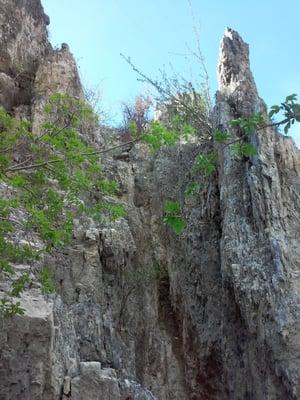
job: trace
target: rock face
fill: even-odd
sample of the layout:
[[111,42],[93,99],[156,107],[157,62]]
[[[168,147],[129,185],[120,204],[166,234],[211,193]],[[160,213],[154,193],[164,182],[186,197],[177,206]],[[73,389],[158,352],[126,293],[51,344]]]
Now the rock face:
[[[218,173],[194,199],[184,200],[184,193],[193,160],[204,145],[187,143],[163,150],[153,157],[142,145],[106,156],[102,161],[107,174],[120,182],[119,202],[125,205],[128,216],[114,223],[100,225],[90,220],[77,222],[74,244],[62,252],[47,257],[47,263],[55,275],[57,295],[43,298],[36,286],[26,291],[21,300],[26,313],[9,321],[1,321],[0,344],[0,400],[206,400],[275,400],[279,399],[294,400],[300,398],[299,374],[300,368],[299,258],[300,155],[291,139],[283,137],[270,128],[257,133],[252,139],[258,153],[245,162],[235,160],[227,149],[219,149],[220,163]],[[47,40],[46,27],[48,21],[38,0],[10,1],[0,0],[2,55],[0,65],[1,103],[17,115],[29,116],[38,129],[44,97],[59,90],[81,98],[82,91],[74,59],[65,44],[60,51],[53,51]],[[214,125],[225,129],[230,119],[266,109],[259,96],[250,70],[248,47],[236,32],[227,29],[222,40],[219,68],[220,85],[214,112]],[[178,237],[162,225],[163,203],[175,197],[184,203],[188,226],[183,235]],[[30,76],[29,82],[22,74],[17,80],[14,70],[21,64]],[[8,22],[13,7],[15,18]],[[3,276],[0,290],[6,289]],[[23,96],[23,86],[31,89]],[[28,30],[32,36],[28,41]]]
[[[258,153],[243,165],[233,160],[228,150],[222,154],[223,160],[219,173],[220,206],[222,223],[222,234],[220,243],[221,255],[221,270],[223,285],[223,299],[228,317],[235,314],[239,316],[231,327],[239,335],[235,336],[225,329],[225,337],[238,339],[235,344],[224,341],[223,355],[227,353],[228,370],[234,371],[230,388],[232,398],[236,398],[239,390],[234,384],[235,380],[248,380],[248,388],[249,398],[299,398],[299,349],[300,345],[299,326],[299,246],[299,222],[299,152],[290,139],[279,135],[271,129],[267,129],[254,136],[253,141]],[[219,69],[220,87],[215,113],[217,124],[224,126],[229,119],[265,110],[265,105],[259,97],[249,67],[248,47],[235,32],[227,30],[221,46],[221,53]],[[245,395],[245,387],[240,392],[240,399]],[[235,357],[239,351],[239,360]]]
[[47,38],[47,26],[49,23],[49,19],[44,13],[40,0],[1,0],[0,5],[0,40],[1,44],[0,55],[0,95],[1,103],[9,109],[15,106],[29,103],[32,96],[33,87],[32,82],[34,78],[36,70],[41,59],[52,50]]

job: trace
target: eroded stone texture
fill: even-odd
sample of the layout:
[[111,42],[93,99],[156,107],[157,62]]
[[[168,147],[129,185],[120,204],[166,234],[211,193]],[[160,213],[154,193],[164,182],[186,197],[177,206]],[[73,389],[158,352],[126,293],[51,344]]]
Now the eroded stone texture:
[[[107,176],[118,180],[120,188],[116,201],[127,208],[127,217],[113,223],[97,223],[84,217],[75,222],[74,241],[70,247],[45,257],[45,262],[54,275],[58,294],[42,298],[36,283],[20,299],[27,313],[8,322],[1,322],[0,345],[1,374],[0,399],[11,400],[69,399],[74,400],[241,400],[299,399],[299,311],[297,298],[299,290],[299,153],[292,141],[270,129],[257,133],[253,138],[258,154],[245,162],[234,160],[228,149],[220,151],[220,167],[216,178],[202,182],[203,190],[193,198],[184,200],[184,191],[189,179],[194,157],[212,144],[200,145],[197,141],[162,150],[153,157],[142,144],[117,150],[104,156],[102,162]],[[46,53],[49,45],[45,38],[47,21],[37,0],[19,2],[0,0],[0,9],[6,11],[15,6],[25,25],[34,22],[41,41],[17,51],[25,27],[12,27],[12,35],[3,51],[7,55],[2,70],[7,75],[15,53],[33,73],[31,82],[33,95],[15,110],[17,116],[30,115],[37,130],[42,120],[41,112],[46,96],[58,91],[82,98],[82,91],[75,62],[65,44],[60,51]],[[215,125],[225,129],[231,118],[266,110],[263,102],[259,99],[249,65],[248,47],[235,31],[227,30],[221,44],[219,71],[220,85],[214,113]],[[186,231],[179,238],[162,224],[164,201],[178,199],[182,202],[188,223]],[[86,131],[86,138],[98,148],[104,145],[99,127],[95,132]],[[5,278],[1,276],[0,292],[5,290]],[[14,104],[0,97],[7,109]]]
[[[299,247],[296,243],[299,237],[299,178],[300,174],[299,153],[291,139],[278,135],[273,129],[269,128],[256,133],[252,140],[257,150],[257,155],[243,163],[234,160],[230,154],[229,149],[225,150],[219,176],[220,200],[222,223],[221,254],[221,269],[224,291],[223,301],[227,305],[227,314],[239,313],[238,326],[232,325],[233,332],[228,331],[230,325],[226,325],[225,335],[228,339],[232,338],[232,344],[224,342],[223,355],[227,355],[224,361],[232,375],[229,389],[230,398],[237,398],[240,390],[240,396],[246,396],[245,388],[241,389],[241,379],[251,379],[247,392],[250,398],[286,398],[290,399],[299,397],[299,353],[300,347],[299,324]],[[265,106],[259,97],[249,68],[248,49],[237,33],[231,30],[227,30],[221,46],[221,53],[219,69],[220,77],[220,88],[215,112],[217,123],[224,127],[229,119],[265,110]],[[236,335],[243,335],[238,357],[236,358],[238,341]],[[239,364],[229,366],[231,361],[239,359]],[[230,298],[234,299],[234,305],[230,305]],[[237,368],[242,361],[243,368]]]
[[[32,83],[37,68],[40,61],[45,55],[50,53],[52,49],[47,37],[47,26],[49,23],[49,18],[44,13],[40,0],[2,0],[0,3],[0,40],[1,44],[0,53],[0,72],[10,77],[16,87],[12,92],[9,101],[7,92],[10,91],[11,83],[9,79],[0,79],[0,98],[6,92],[6,102],[2,103],[9,108],[30,102],[33,93],[33,87]],[[17,88],[17,96],[15,92]]]
[[84,96],[76,64],[74,58],[67,45],[62,44],[61,49],[52,52],[41,60],[36,72],[33,86],[34,97],[33,95],[31,108],[32,116],[32,128],[35,133],[38,133],[43,122],[43,118],[44,114],[43,111],[47,100],[51,95],[56,93],[67,94],[78,99],[83,99]]
[[49,386],[49,380],[51,376],[53,344],[54,336],[53,314],[52,305],[43,299],[44,298],[33,290],[29,293],[26,293],[22,298],[21,305],[26,311],[25,315],[16,317],[10,321],[1,321],[1,325],[0,346],[1,350],[0,367],[0,398],[4,400],[17,399],[23,400],[40,399],[50,399],[50,397],[44,396]]
[[13,106],[15,103],[15,99],[17,95],[18,91],[17,86],[14,80],[14,79],[2,72],[0,72],[0,103],[5,109],[10,110]]
[[36,96],[46,96],[57,92],[64,93],[77,98],[83,98],[83,90],[80,81],[75,60],[70,52],[69,48],[66,44],[62,44],[61,49],[53,52],[48,56],[39,64],[35,77],[35,91]]
[[2,0],[0,6],[0,36],[1,44],[0,70],[9,74],[15,71],[18,73],[26,72],[30,74],[34,73],[41,57],[43,57],[51,48],[47,36],[47,26],[49,23],[49,18],[45,15],[40,0]]

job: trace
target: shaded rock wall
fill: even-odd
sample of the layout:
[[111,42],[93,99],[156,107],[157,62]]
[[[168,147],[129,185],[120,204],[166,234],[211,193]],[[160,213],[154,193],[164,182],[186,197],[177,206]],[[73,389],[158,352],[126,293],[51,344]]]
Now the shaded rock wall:
[[0,2],[0,40],[1,44],[0,51],[0,99],[2,104],[9,109],[18,105],[29,103],[32,96],[33,87],[32,83],[39,63],[44,56],[52,51],[52,47],[48,41],[47,34],[47,26],[49,23],[49,19],[44,13],[40,0],[4,0]]
[[[139,400],[270,399],[295,399],[299,398],[299,267],[299,153],[292,141],[269,129],[252,137],[258,153],[246,162],[235,161],[227,149],[219,149],[220,165],[217,176],[204,184],[203,189],[195,198],[184,200],[184,193],[194,158],[204,147],[197,143],[185,143],[151,156],[143,145],[106,155],[102,160],[107,175],[117,180],[121,188],[117,201],[125,205],[128,216],[114,223],[100,225],[89,219],[77,221],[72,246],[45,258],[55,277],[57,296],[41,297],[38,285],[25,292],[21,302],[27,313],[10,321],[1,321],[0,346],[0,400],[55,399],[90,400]],[[54,52],[46,39],[46,18],[38,0],[19,2],[0,0],[1,18],[0,38],[6,34],[12,6],[16,12],[10,35],[4,42],[0,79],[2,104],[16,113],[31,118],[36,130],[40,124],[42,107],[47,95],[59,91],[82,98],[82,91],[75,62],[66,45]],[[225,128],[231,118],[266,110],[258,95],[249,65],[248,47],[235,31],[227,30],[222,40],[219,67],[220,88],[217,94],[214,115],[214,126]],[[177,197],[183,204],[189,226],[179,238],[162,224],[163,202]],[[30,89],[25,100],[21,90],[23,78],[17,83],[13,72],[16,58],[30,75]],[[27,30],[35,34],[28,45],[24,34]],[[0,289],[5,290],[5,281],[3,276]]]

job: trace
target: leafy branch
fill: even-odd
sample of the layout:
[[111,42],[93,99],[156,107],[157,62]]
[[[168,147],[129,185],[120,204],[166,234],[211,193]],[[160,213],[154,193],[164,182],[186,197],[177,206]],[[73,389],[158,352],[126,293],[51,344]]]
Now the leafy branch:
[[175,201],[167,201],[164,206],[164,211],[165,215],[163,219],[164,224],[168,225],[169,226],[173,229],[176,234],[180,234],[185,229],[186,225],[185,219],[184,219],[181,208],[179,203]]
[[[41,252],[34,249],[28,237],[26,245],[14,239],[16,230],[26,232],[35,232],[44,244],[44,250],[48,251],[65,245],[72,239],[73,223],[75,217],[95,211],[94,217],[100,219],[105,215],[117,218],[125,216],[122,205],[111,204],[104,200],[105,195],[114,195],[118,189],[117,182],[108,180],[103,176],[100,162],[93,149],[83,139],[81,134],[89,124],[94,126],[97,122],[97,118],[90,106],[82,101],[63,94],[55,94],[50,97],[45,107],[40,133],[33,133],[29,121],[16,119],[0,108],[0,177],[2,182],[9,190],[7,197],[0,200],[0,268],[10,282],[10,288],[0,302],[0,313],[5,317],[10,317],[16,314],[22,314],[20,303],[15,301],[30,284],[29,273],[17,274],[14,267],[15,262],[30,263],[40,258]],[[49,278],[43,269],[40,274],[42,290],[45,294],[50,287]],[[84,206],[82,195],[93,191],[98,193],[97,199],[88,195],[89,207]]]

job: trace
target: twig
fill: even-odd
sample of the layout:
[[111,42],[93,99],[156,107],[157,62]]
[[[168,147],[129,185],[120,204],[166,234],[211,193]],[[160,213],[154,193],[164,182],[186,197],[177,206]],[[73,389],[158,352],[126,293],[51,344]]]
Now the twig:
[[57,159],[59,160],[50,160],[45,162],[34,164],[32,164],[28,166],[19,166],[8,168],[6,171],[5,169],[5,173],[9,172],[13,172],[21,170],[28,170],[41,167],[60,162],[64,162],[66,160],[62,159]]
[[[278,122],[270,123],[271,124],[266,124],[256,128],[256,131],[260,131],[269,127],[277,127],[284,124],[297,117],[298,117],[298,115],[294,115],[292,116],[284,119]],[[247,137],[246,134],[243,134],[242,136],[224,144],[222,148],[222,150],[232,144],[239,142],[246,137]]]
[[126,142],[122,143],[106,149],[102,150],[100,150],[88,153],[89,152],[80,154],[84,156],[89,156],[93,155],[102,154],[109,152],[118,148],[120,148],[130,144],[134,144],[140,141],[144,137],[147,135],[145,133],[143,136],[142,134],[139,138]]

